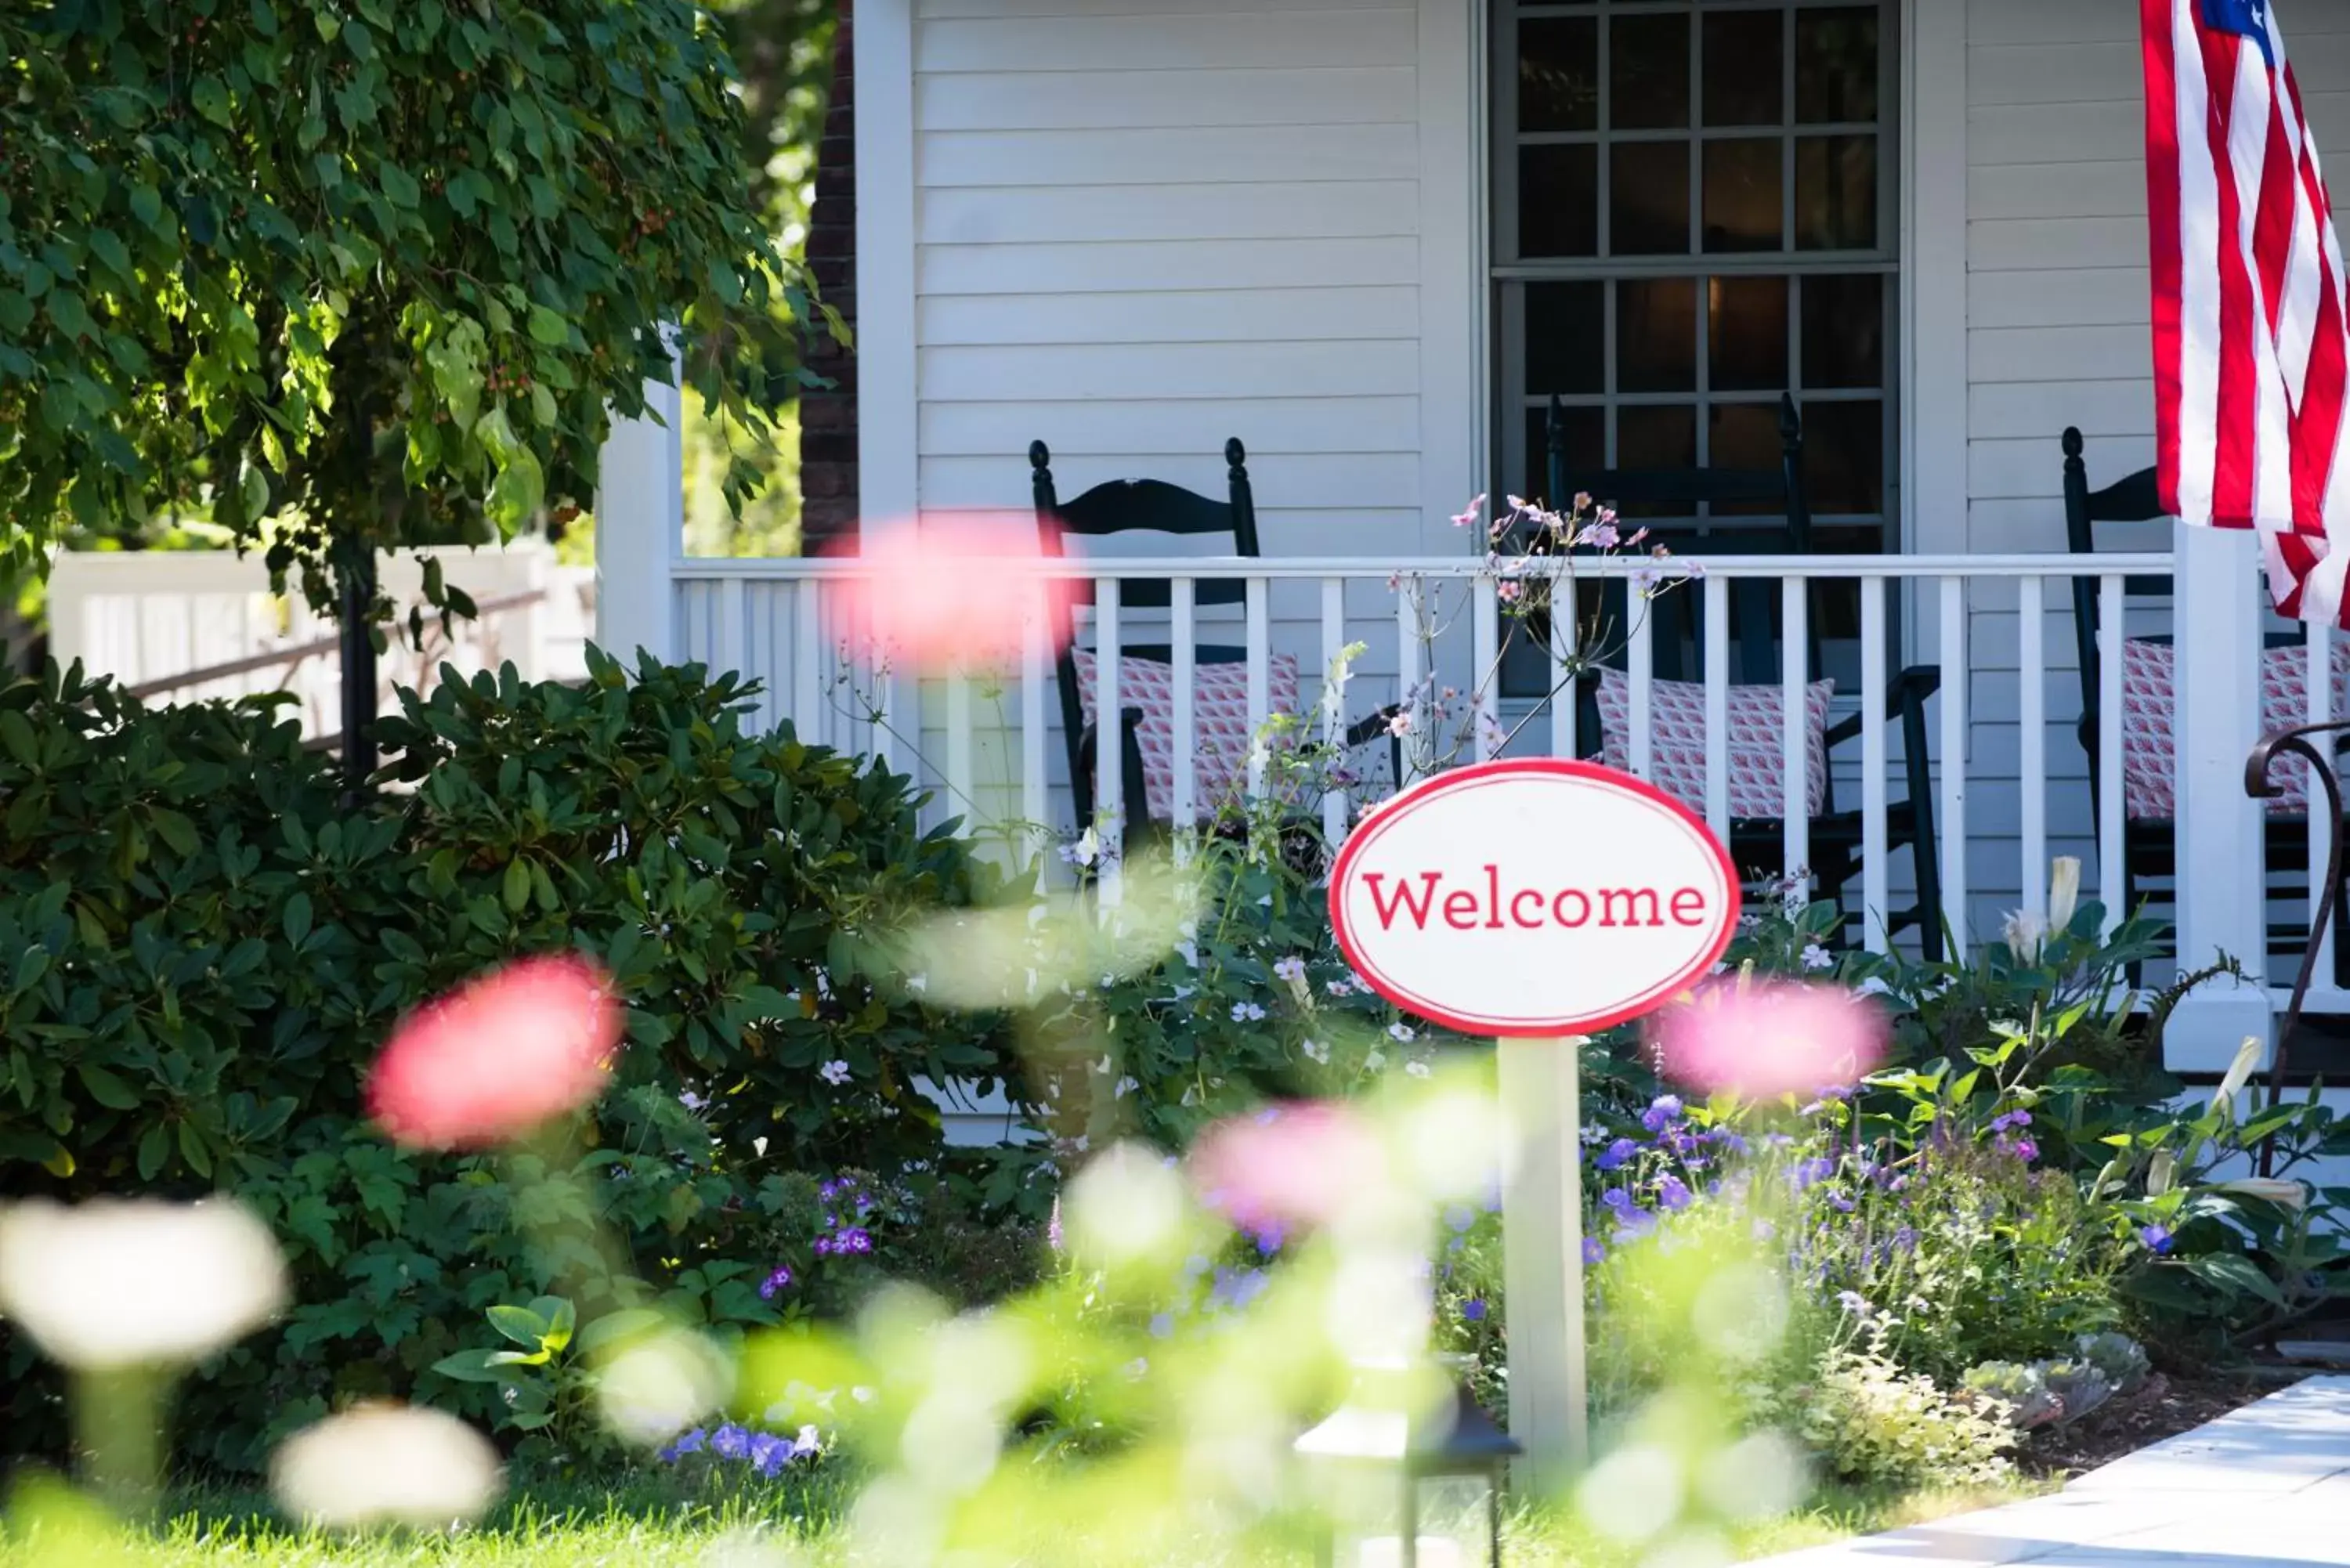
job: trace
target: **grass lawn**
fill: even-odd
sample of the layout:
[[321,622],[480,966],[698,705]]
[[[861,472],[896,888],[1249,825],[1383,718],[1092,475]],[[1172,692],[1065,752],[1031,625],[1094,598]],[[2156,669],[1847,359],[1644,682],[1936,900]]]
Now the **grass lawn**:
[[[48,1532],[35,1539],[14,1533],[0,1544],[0,1563],[8,1568],[385,1568],[444,1564],[453,1568],[808,1568],[847,1561],[838,1521],[851,1498],[846,1481],[817,1480],[722,1501],[696,1501],[654,1484],[619,1489],[540,1488],[510,1500],[475,1530],[455,1537],[398,1534],[344,1539],[289,1529],[258,1497],[209,1495],[173,1502],[167,1521],[125,1545],[88,1545]],[[1732,1535],[1741,1557],[1760,1557],[1941,1517],[2043,1490],[2040,1484],[2021,1480],[2013,1490],[1967,1493],[1828,1488],[1800,1511],[1748,1525]],[[1573,1563],[1586,1568],[1628,1568],[1642,1556],[1638,1550],[1595,1538],[1563,1520],[1526,1512],[1511,1522],[1507,1557],[1513,1568]],[[1234,1560],[1207,1548],[1182,1566],[1201,1568]],[[1041,1566],[1059,1562],[1049,1548],[1030,1559]]]

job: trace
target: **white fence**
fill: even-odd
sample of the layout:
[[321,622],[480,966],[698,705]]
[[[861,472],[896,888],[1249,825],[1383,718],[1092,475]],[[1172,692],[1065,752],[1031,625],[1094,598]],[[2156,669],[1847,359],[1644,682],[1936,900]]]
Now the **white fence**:
[[[50,653],[63,665],[78,659],[91,673],[109,675],[154,702],[286,691],[294,695],[306,736],[327,737],[338,731],[340,676],[335,622],[312,615],[297,592],[283,598],[272,595],[262,558],[226,552],[64,552],[54,563],[49,587]],[[444,659],[466,674],[512,660],[525,679],[576,679],[585,673],[584,649],[595,618],[593,570],[559,566],[545,545],[525,541],[502,550],[437,550],[448,583],[470,595],[483,612],[478,620],[456,619],[444,636],[431,613],[421,650],[397,634],[380,663],[381,710],[392,710],[394,684],[429,691]],[[379,581],[401,611],[423,602],[421,557],[405,553],[380,557]]]

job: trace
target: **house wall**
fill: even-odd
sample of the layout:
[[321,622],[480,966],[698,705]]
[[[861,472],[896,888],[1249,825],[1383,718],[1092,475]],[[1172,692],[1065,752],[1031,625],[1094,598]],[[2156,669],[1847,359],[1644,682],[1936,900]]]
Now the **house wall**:
[[[2070,423],[2085,431],[2090,483],[2104,484],[2154,462],[2154,424],[2139,7],[2131,0],[1967,0],[1963,60],[1918,61],[1920,75],[1961,67],[1964,77],[1965,520],[1962,548],[1980,554],[2064,550],[2061,432]],[[1972,598],[1970,859],[1981,917],[2016,877],[2018,659],[2013,591],[2000,587]],[[2051,584],[2046,689],[2052,850],[2094,859],[2085,760],[2074,735],[2082,701],[2069,604]],[[2350,163],[2350,5],[2303,0],[2284,15],[2291,54],[2321,154],[2334,161],[2337,185]],[[2104,531],[2101,547],[2168,547],[2168,524]],[[2131,631],[2167,629],[2167,613],[2141,611]]]

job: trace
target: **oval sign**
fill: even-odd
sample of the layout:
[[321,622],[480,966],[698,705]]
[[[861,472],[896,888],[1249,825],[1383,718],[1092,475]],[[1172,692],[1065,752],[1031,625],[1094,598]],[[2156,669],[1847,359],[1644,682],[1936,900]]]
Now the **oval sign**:
[[1643,1014],[1709,973],[1730,941],[1741,907],[1739,882],[1728,853],[1697,815],[1647,783],[1591,763],[1538,760],[1485,763],[1452,772],[1418,784],[1373,811],[1348,838],[1333,869],[1328,900],[1338,941],[1357,972],[1379,994],[1407,1010],[1467,1033],[1542,1037],[1591,1033]]

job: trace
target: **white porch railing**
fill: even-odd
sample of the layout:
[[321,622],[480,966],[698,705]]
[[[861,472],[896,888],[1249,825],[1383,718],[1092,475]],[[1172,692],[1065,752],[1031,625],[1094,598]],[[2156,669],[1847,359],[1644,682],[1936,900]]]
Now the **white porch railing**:
[[[1992,939],[2002,908],[2043,915],[2051,854],[2079,853],[2116,920],[2123,884],[2122,635],[2169,631],[2168,608],[2126,606],[2124,578],[2171,573],[2171,555],[1728,557],[1703,562],[1701,575],[1668,591],[1699,596],[1705,628],[1706,817],[1727,834],[1731,585],[1756,578],[1780,585],[1779,647],[1798,650],[1781,677],[1784,866],[1809,866],[1804,687],[1810,584],[1845,583],[1857,598],[1858,689],[1835,695],[1865,715],[1855,756],[1831,758],[1834,777],[1858,794],[1863,834],[1858,898],[1868,942],[1879,947],[1904,857],[1887,851],[1887,811],[1900,736],[1884,714],[1897,616],[1909,662],[1939,666],[1929,741],[1943,917],[1960,940]],[[1095,603],[1078,641],[1096,649],[1105,711],[1118,708],[1121,646],[1167,644],[1174,665],[1175,815],[1189,820],[1199,804],[1190,764],[1198,748],[1187,655],[1199,640],[1244,646],[1249,714],[1260,725],[1272,712],[1271,659],[1288,654],[1300,665],[1300,708],[1323,736],[1429,684],[1454,686],[1505,722],[1507,754],[1577,755],[1585,747],[1572,693],[1534,704],[1496,696],[1490,680],[1504,632],[1493,570],[1473,560],[1176,558],[1069,560],[1045,571],[1091,583]],[[868,664],[826,585],[868,570],[855,561],[677,560],[662,650],[758,679],[763,722],[790,719],[806,739],[880,754],[937,793],[940,814],[1073,831],[1052,659],[1039,627],[1014,669],[920,680]],[[2078,708],[2071,587],[2074,577],[2095,578],[2103,609],[2098,777],[2110,782],[2091,813],[2087,762],[2072,732]],[[1625,629],[1630,769],[1650,774],[1651,622],[1635,616]],[[1095,800],[1114,814],[1124,792],[1118,747],[1097,747]],[[1122,603],[1120,586],[1141,579],[1169,583],[1171,607],[1139,610]],[[1628,576],[1656,565],[1638,558],[1576,562],[1577,581]],[[1243,605],[1200,609],[1199,587],[1241,582]],[[1461,760],[1482,760],[1501,742],[1493,728],[1475,726]],[[1367,645],[1343,688],[1326,678],[1346,648]],[[1345,832],[1345,800],[1325,800],[1329,831]],[[2309,647],[2322,671],[2330,642],[2321,631]],[[607,638],[624,649],[644,640],[608,625]],[[2331,682],[2311,681],[2313,709],[2324,707]]]

